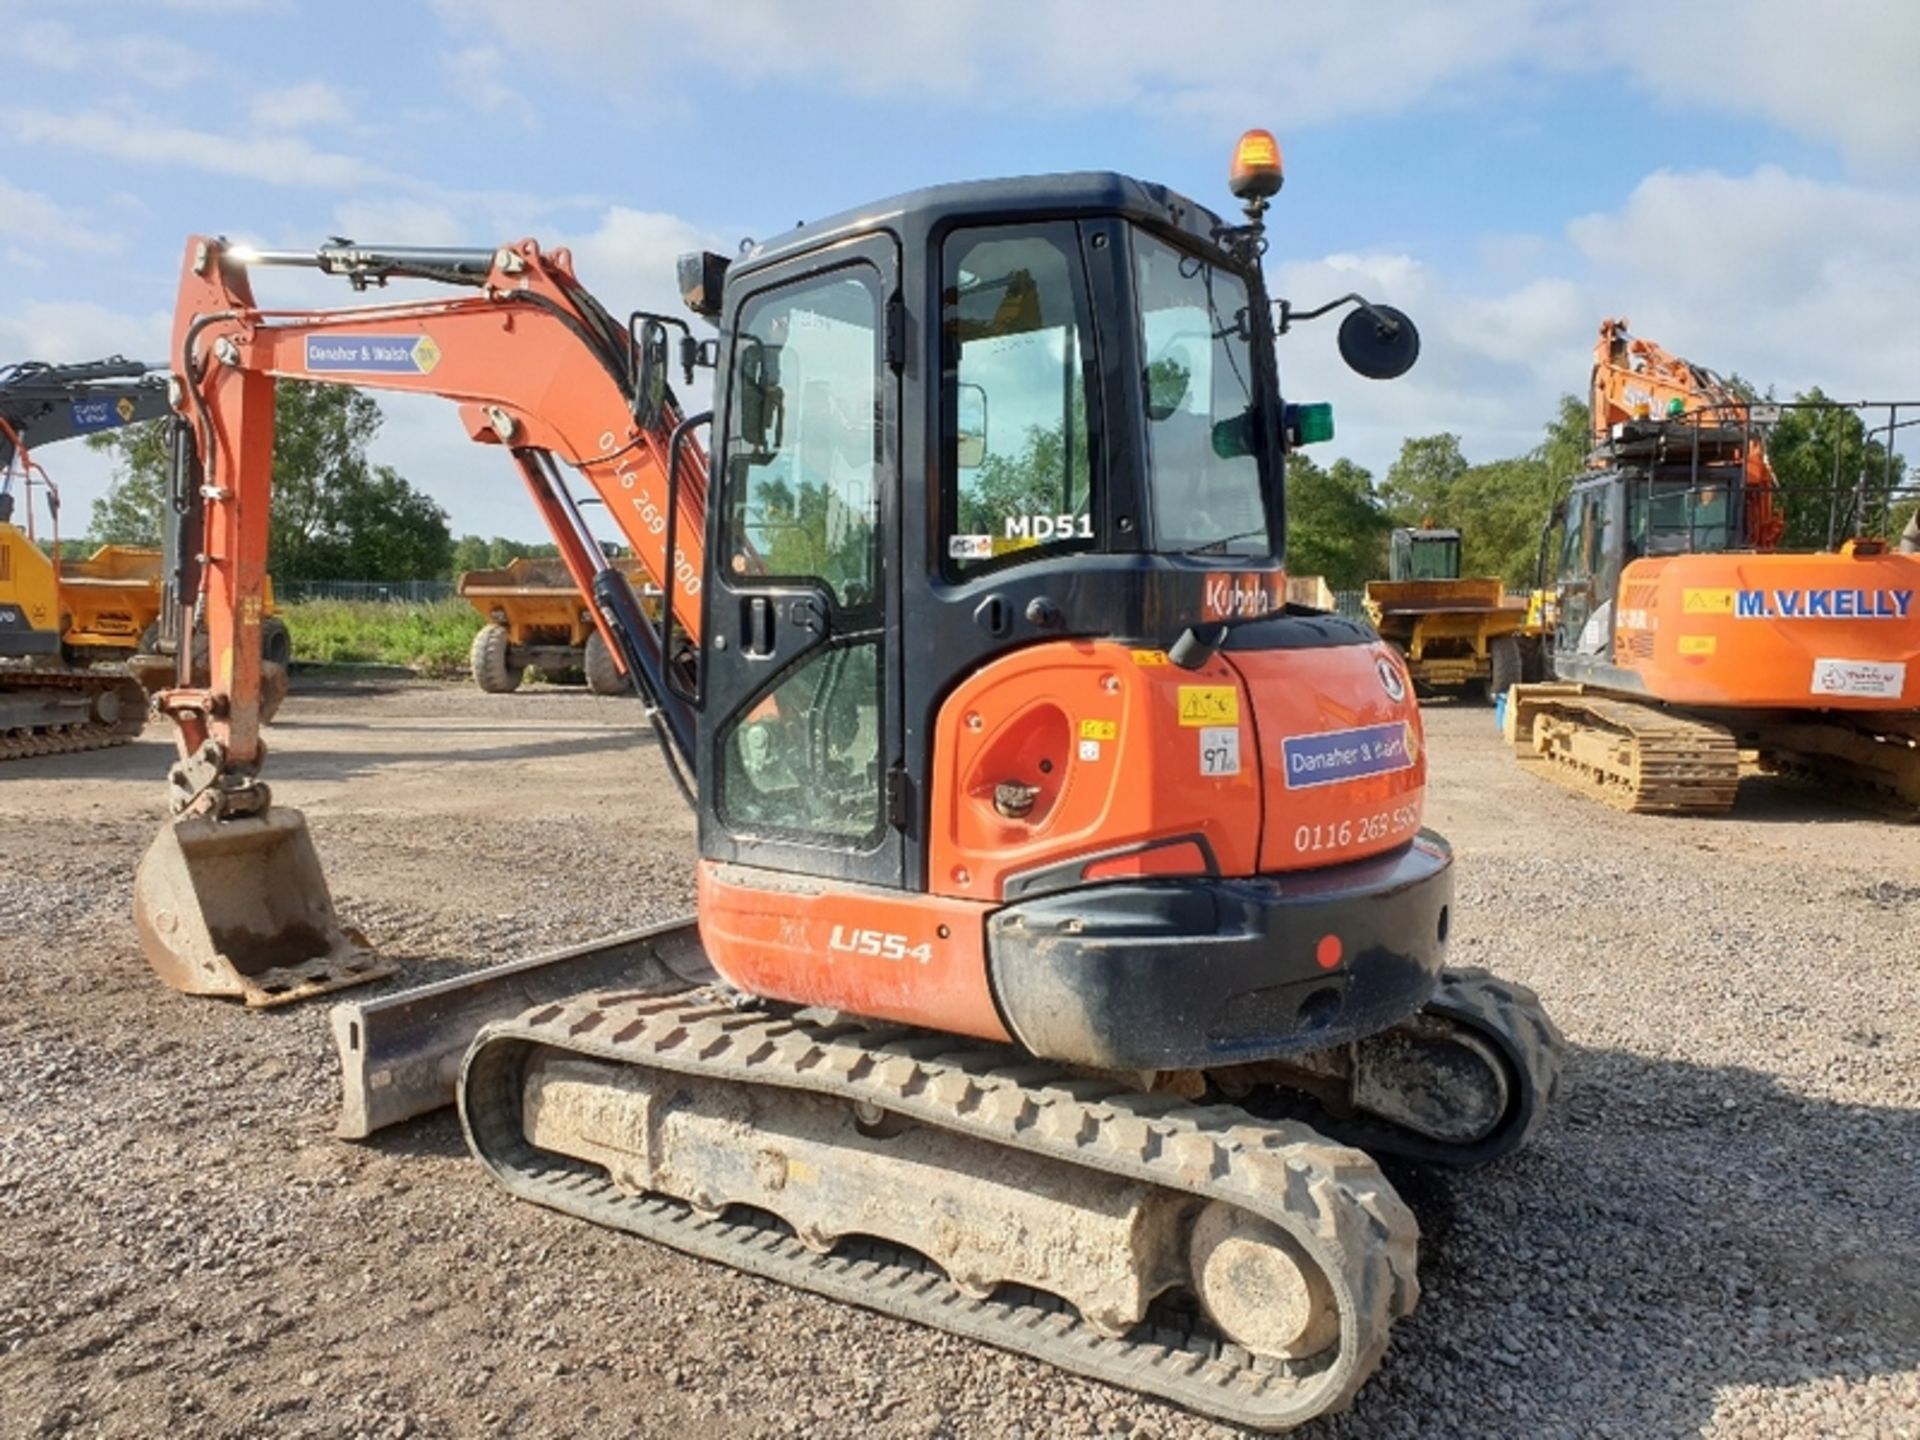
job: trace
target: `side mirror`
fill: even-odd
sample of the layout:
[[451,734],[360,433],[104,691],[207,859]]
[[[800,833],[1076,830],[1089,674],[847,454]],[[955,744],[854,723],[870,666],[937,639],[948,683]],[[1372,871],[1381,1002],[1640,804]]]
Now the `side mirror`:
[[976,469],[985,461],[988,439],[988,402],[984,386],[963,382],[958,386],[956,430],[956,461],[958,469],[967,470]]
[[1343,359],[1351,369],[1365,378],[1383,380],[1398,378],[1412,368],[1419,355],[1420,345],[1417,329],[1408,316],[1391,306],[1372,305],[1353,310],[1343,320],[1338,333],[1338,345]]
[[735,403],[740,437],[744,441],[749,463],[764,463],[783,445],[785,410],[783,389],[779,382],[779,347],[767,345],[754,337],[742,337],[736,356],[738,394]]
[[667,394],[668,338],[665,327],[654,320],[644,321],[635,337],[637,360],[634,403],[635,420],[642,430],[652,430],[661,423]]

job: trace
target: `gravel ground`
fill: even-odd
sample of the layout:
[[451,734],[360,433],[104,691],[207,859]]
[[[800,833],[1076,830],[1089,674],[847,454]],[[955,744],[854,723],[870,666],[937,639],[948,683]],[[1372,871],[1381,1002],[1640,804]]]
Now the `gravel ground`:
[[[470,1165],[447,1113],[356,1147],[329,1138],[337,1091],[321,1002],[263,1014],[166,992],[140,961],[127,910],[132,870],[161,817],[168,742],[158,730],[125,750],[13,764],[0,779],[0,1435],[1217,1437],[1238,1433],[995,1351],[778,1288],[508,1201]],[[1920,1436],[1920,1007],[1910,983],[1920,903],[1920,833],[1752,779],[1732,818],[1679,820],[1614,815],[1520,771],[1502,751],[1485,709],[1433,710],[1431,819],[1459,848],[1456,961],[1489,966],[1537,987],[1571,1042],[1568,1097],[1534,1149],[1481,1173],[1392,1172],[1422,1223],[1422,1304],[1351,1411],[1299,1432],[1311,1436]],[[490,697],[445,685],[307,685],[273,728],[275,793],[308,813],[340,907],[416,980],[688,910],[692,827],[625,703],[554,690]]]

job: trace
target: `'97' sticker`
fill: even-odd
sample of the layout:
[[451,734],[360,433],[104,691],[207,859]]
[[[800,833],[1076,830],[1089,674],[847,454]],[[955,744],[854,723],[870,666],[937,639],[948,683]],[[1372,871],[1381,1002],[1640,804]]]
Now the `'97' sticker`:
[[1240,736],[1238,727],[1204,727],[1199,730],[1200,773],[1204,776],[1230,776],[1239,774],[1241,770],[1239,740]]

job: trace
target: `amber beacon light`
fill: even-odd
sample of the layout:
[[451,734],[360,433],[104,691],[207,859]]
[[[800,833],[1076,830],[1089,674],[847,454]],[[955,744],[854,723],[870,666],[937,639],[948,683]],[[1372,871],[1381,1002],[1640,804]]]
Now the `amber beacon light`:
[[1241,136],[1236,145],[1229,180],[1231,194],[1243,201],[1266,201],[1281,189],[1284,178],[1280,147],[1272,133],[1263,129],[1250,129]]

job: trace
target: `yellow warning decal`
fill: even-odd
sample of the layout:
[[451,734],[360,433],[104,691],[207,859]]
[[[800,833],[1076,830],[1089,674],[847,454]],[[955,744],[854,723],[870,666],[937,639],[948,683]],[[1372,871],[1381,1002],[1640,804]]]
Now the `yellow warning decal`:
[[1081,740],[1112,741],[1117,738],[1117,722],[1109,720],[1083,719],[1080,724],[1079,733]]
[[115,409],[123,423],[131,423],[136,412],[136,405],[132,398],[123,396],[116,402]]
[[239,623],[243,626],[258,626],[261,622],[263,606],[261,598],[257,596],[248,596],[243,598],[239,611]]
[[1135,664],[1141,666],[1163,666],[1169,663],[1167,655],[1164,651],[1152,650],[1135,650],[1130,653]]
[[1682,655],[1707,655],[1716,653],[1717,637],[1710,635],[1680,635],[1678,639],[1678,653]]
[[442,357],[441,349],[430,335],[422,335],[412,349],[412,357],[419,373],[428,374],[436,367]]
[[1735,591],[1730,588],[1688,588],[1683,591],[1683,614],[1719,614],[1732,615],[1735,611]]
[[1195,727],[1239,724],[1238,692],[1234,686],[1182,686],[1178,687],[1178,703],[1179,723],[1184,727]]

